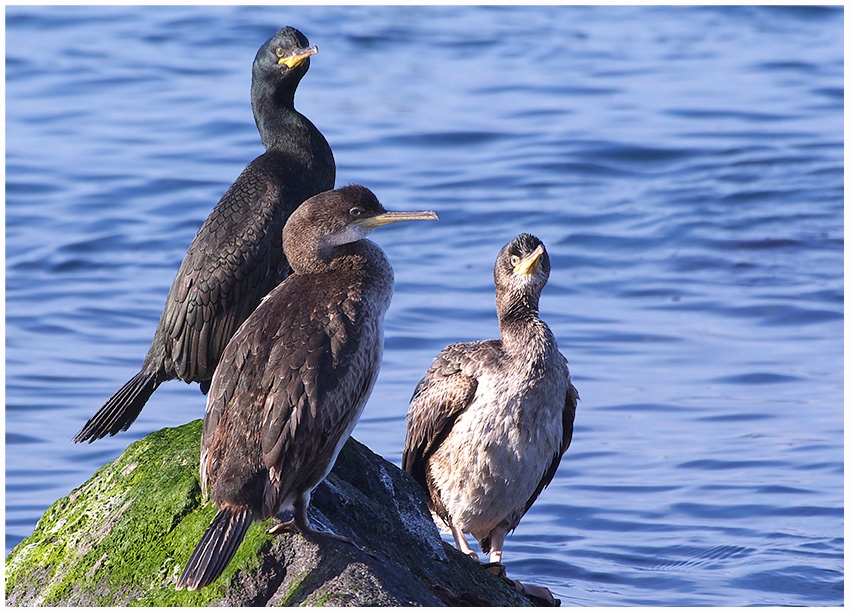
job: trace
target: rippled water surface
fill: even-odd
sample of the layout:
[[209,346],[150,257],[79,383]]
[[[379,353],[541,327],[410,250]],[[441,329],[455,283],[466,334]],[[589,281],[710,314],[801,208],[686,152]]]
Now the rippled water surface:
[[400,462],[408,398],[435,354],[450,342],[496,336],[492,268],[498,249],[521,231],[539,235],[551,253],[553,271],[540,303],[581,393],[575,436],[555,479],[506,543],[505,560],[512,577],[550,587],[566,605],[843,605],[843,8],[378,7],[142,8],[7,7],[6,19],[6,551],[30,534],[43,511],[140,436],[203,416],[204,398],[195,387],[173,382],[160,388],[129,432],[88,446],[68,441],[103,401],[136,372],[149,345],[168,287],[197,228],[232,181],[261,148],[249,105],[250,65],[257,49],[280,25],[296,25],[321,49],[295,97],[297,106],[322,130],[336,153],[339,185],[357,181],[371,187],[388,208],[432,208],[441,214],[439,224],[384,228],[374,234],[396,269],[396,292],[389,314],[383,371],[354,436],[393,462]]

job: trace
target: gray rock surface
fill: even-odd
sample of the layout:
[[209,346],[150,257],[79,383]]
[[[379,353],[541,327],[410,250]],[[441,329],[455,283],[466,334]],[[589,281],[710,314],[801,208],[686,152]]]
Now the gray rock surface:
[[198,592],[176,591],[174,585],[181,569],[215,512],[212,505],[201,500],[198,478],[198,458],[201,420],[180,427],[158,431],[130,445],[124,454],[47,510],[32,535],[11,551],[6,563],[6,605],[101,606],[126,605],[203,605],[452,606],[527,606],[535,603],[512,586],[442,541],[424,503],[424,494],[410,477],[351,438],[345,445],[331,474],[314,492],[310,518],[315,527],[351,538],[357,546],[321,537],[306,538],[299,534],[267,535],[268,522],[254,523],[227,570],[216,583]]

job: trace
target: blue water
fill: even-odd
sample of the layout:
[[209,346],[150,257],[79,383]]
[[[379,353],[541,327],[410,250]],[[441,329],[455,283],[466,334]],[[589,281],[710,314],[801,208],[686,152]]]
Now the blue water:
[[843,477],[843,8],[437,7],[93,7],[6,7],[6,552],[31,532],[43,511],[142,435],[202,417],[205,402],[197,387],[174,382],[160,388],[129,432],[91,445],[71,445],[69,438],[142,363],[174,273],[201,222],[243,167],[261,151],[249,104],[250,64],[259,45],[283,24],[298,26],[320,49],[296,96],[297,106],[324,132],[336,155],[339,184],[363,182],[389,207],[438,210],[440,223],[382,228],[373,235],[396,268],[396,293],[388,315],[384,368],[354,436],[393,462],[400,462],[408,398],[435,354],[448,343],[496,336],[491,266],[500,247],[522,231],[539,235],[551,253],[552,273],[540,307],[567,358],[581,396],[573,442],[553,482],[506,543],[505,560],[510,576],[549,587],[567,605],[843,605]]

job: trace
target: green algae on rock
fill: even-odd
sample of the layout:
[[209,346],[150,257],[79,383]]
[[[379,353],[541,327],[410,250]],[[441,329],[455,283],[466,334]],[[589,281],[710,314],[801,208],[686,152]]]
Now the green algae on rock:
[[[195,534],[205,528],[214,511],[209,505],[202,505],[198,476],[198,445],[203,421],[198,420],[185,426],[158,431],[130,445],[119,458],[97,471],[90,480],[50,507],[40,520],[33,534],[17,546],[8,556],[6,570],[6,595],[8,604],[110,606],[131,604],[166,604],[203,605],[220,597],[229,577],[203,594],[176,593],[172,587],[181,567],[194,545]],[[256,556],[257,548],[246,547],[242,553]],[[264,531],[257,525],[252,540]]]
[[314,606],[445,605],[528,605],[533,603],[440,539],[425,505],[424,495],[408,475],[352,439],[346,443],[331,474],[314,492],[310,513],[313,523],[353,539],[357,547],[323,538],[307,539],[297,533],[279,536],[265,534],[270,521],[254,523],[221,579],[201,591],[175,591],[175,583],[194,546],[214,515],[214,506],[202,500],[198,478],[201,419],[180,427],[163,429],[131,444],[119,458],[97,471],[91,479],[46,510],[33,534],[13,549],[6,561],[6,605],[99,606],[310,605]]

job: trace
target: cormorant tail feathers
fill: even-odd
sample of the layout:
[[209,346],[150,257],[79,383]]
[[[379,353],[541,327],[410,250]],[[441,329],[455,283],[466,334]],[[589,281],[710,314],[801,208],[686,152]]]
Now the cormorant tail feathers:
[[489,535],[479,541],[479,546],[482,552],[489,555],[491,548],[491,539]]
[[74,437],[73,442],[78,443],[85,441],[91,443],[108,435],[114,435],[121,431],[127,430],[135,420],[150,397],[157,388],[161,381],[157,378],[156,373],[141,371],[121,387],[88,421],[78,434]]
[[246,507],[235,509],[225,507],[218,512],[191,555],[176,585],[176,589],[197,590],[207,586],[217,579],[229,564],[254,518],[254,512]]

